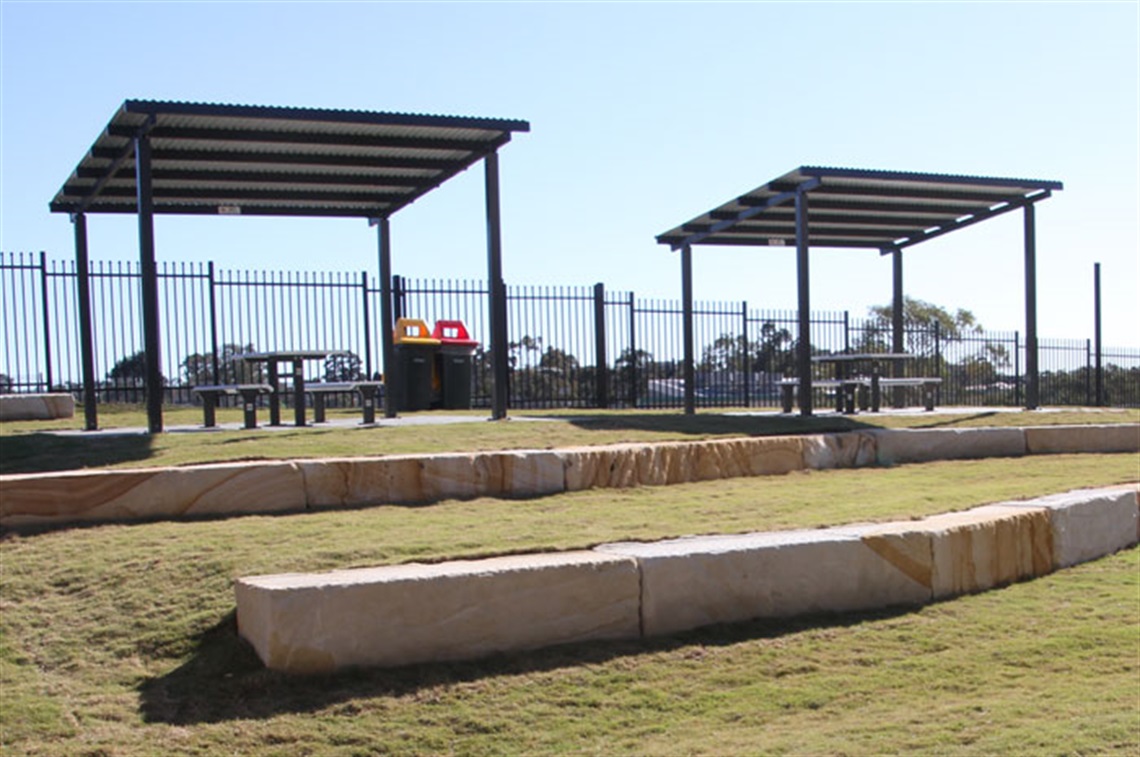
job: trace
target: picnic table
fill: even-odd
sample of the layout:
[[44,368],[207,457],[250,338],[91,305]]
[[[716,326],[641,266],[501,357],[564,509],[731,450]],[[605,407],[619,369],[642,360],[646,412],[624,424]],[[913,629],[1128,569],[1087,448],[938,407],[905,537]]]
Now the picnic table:
[[280,410],[281,392],[279,363],[291,364],[294,403],[295,425],[299,427],[305,426],[305,384],[303,368],[304,362],[310,360],[324,360],[330,356],[344,353],[338,350],[316,349],[288,349],[236,354],[236,358],[255,363],[265,363],[267,367],[267,382],[274,389],[269,396],[270,426],[281,426]]

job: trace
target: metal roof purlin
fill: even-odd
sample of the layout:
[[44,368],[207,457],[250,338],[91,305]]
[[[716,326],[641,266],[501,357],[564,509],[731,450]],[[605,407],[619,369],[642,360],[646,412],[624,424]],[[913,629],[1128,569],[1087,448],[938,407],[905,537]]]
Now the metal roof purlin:
[[807,191],[820,184],[819,179],[813,179],[801,184],[798,189],[785,192],[766,199],[762,202],[736,214],[735,217],[713,224],[708,230],[696,233],[678,242],[671,242],[671,250],[676,251],[687,245],[694,245],[715,234],[728,229],[740,222],[750,219],[771,208],[782,204],[794,199],[797,191]]
[[935,229],[907,239],[896,242],[893,249],[901,249],[915,245],[974,224],[1035,203],[1051,196],[1051,190],[1046,190],[1042,193],[1026,197],[1019,201],[1012,201],[1005,205],[1001,206],[938,226]]

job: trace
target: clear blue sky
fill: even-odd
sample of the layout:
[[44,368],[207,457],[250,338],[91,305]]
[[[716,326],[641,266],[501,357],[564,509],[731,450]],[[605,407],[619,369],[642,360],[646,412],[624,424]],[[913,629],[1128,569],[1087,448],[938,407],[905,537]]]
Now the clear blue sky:
[[[1140,347],[1140,153],[1140,16],[1138,3],[466,3],[0,2],[0,249],[73,257],[72,230],[66,216],[49,214],[47,205],[123,100],[136,98],[394,111],[526,119],[532,127],[501,151],[504,271],[508,283],[593,284],[659,297],[680,297],[679,258],[654,241],[655,235],[803,164],[1061,180],[1066,188],[1038,207],[1039,330],[1042,337],[1092,337],[1094,261],[1102,262],[1106,343]],[[376,236],[363,220],[161,217],[155,222],[159,260],[216,260],[223,268],[376,271]],[[1012,214],[916,247],[906,254],[906,293],[947,307],[971,309],[989,330],[1024,328],[1021,215]],[[394,268],[408,277],[484,278],[487,269],[481,166],[454,179],[393,218]],[[696,248],[695,297],[740,300],[762,307],[795,308],[794,252],[790,249]],[[868,306],[890,301],[891,267],[877,252],[818,249],[812,252],[812,308],[865,314]],[[133,219],[98,215],[88,221],[93,259],[137,259],[137,231]]]

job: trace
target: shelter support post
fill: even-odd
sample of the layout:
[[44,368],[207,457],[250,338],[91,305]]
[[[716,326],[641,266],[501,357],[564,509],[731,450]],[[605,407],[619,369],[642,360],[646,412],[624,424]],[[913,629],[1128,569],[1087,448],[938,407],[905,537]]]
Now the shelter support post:
[[811,416],[813,412],[812,391],[810,327],[810,293],[808,216],[807,193],[802,187],[795,192],[795,222],[797,269],[798,317],[797,369],[799,380],[798,388],[800,412],[801,416]]
[[151,171],[151,148],[149,136],[143,133],[135,138],[135,157],[142,299],[143,330],[145,357],[145,388],[148,429],[151,434],[161,433],[163,429],[163,418],[162,414],[163,394],[160,354],[160,334],[157,271],[155,256],[153,195]]
[[394,354],[394,327],[392,301],[391,247],[390,222],[386,216],[375,220],[378,227],[380,294],[381,360],[383,367],[385,387],[383,405],[385,418],[396,418],[396,410],[393,394],[399,380],[397,363]]
[[76,256],[78,308],[82,370],[85,430],[93,431],[98,429],[94,364],[88,247],[86,220],[85,214],[79,213],[73,216]]
[[485,181],[488,248],[489,315],[490,319],[492,368],[493,377],[492,390],[492,420],[506,419],[509,401],[508,348],[506,287],[502,277],[500,207],[498,157],[497,152],[491,152],[485,158]]
[[684,245],[681,250],[682,276],[683,338],[684,413],[688,415],[695,415],[695,380],[692,268],[692,254],[690,245]]
[[[902,250],[893,248],[892,252],[893,274],[892,314],[892,352],[899,354],[905,352],[905,339],[904,326],[905,304],[903,282],[903,269]],[[896,360],[894,376],[898,377],[901,363]]]
[[1025,270],[1026,349],[1026,409],[1037,409],[1039,405],[1038,342],[1037,333],[1036,276],[1035,211],[1034,203],[1027,203],[1024,208],[1025,254],[1024,258]]

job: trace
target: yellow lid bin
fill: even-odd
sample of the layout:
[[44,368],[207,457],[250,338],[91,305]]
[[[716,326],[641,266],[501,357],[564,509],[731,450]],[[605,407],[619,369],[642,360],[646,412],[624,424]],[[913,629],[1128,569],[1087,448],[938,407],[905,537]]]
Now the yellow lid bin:
[[431,337],[431,331],[423,320],[406,318],[399,318],[394,329],[394,344],[417,344],[429,346],[440,346],[440,339]]

